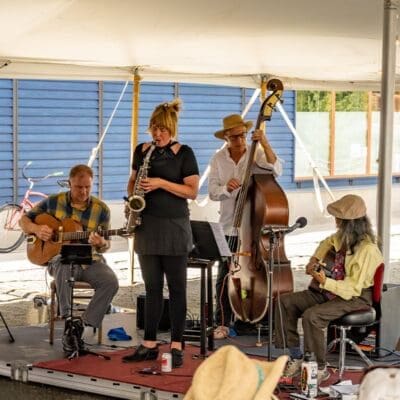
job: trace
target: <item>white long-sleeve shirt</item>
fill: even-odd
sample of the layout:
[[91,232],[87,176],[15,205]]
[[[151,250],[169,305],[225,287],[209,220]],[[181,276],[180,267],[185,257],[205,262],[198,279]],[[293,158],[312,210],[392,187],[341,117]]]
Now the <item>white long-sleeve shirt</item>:
[[[233,215],[235,207],[235,200],[241,188],[237,189],[229,193],[227,189],[227,184],[230,179],[237,179],[242,181],[246,167],[248,155],[250,151],[250,145],[247,145],[247,149],[237,164],[232,160],[227,146],[218,151],[213,157],[210,163],[210,171],[208,181],[209,196],[211,200],[220,201],[220,208],[219,210],[220,216],[219,220],[224,230],[225,235],[229,236],[234,235],[232,228],[233,220]],[[264,151],[260,144],[256,149],[252,173],[270,173],[277,177],[282,174],[282,161],[277,158],[274,164],[267,163]]]

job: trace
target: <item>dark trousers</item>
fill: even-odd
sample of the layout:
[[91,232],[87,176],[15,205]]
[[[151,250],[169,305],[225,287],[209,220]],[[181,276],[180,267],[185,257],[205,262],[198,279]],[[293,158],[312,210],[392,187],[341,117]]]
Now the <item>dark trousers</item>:
[[327,328],[330,322],[352,311],[358,310],[372,303],[372,294],[370,288],[362,291],[361,296],[347,300],[337,297],[328,301],[322,293],[306,290],[299,292],[287,293],[280,296],[280,301],[275,304],[275,347],[280,348],[288,347],[288,348],[301,346],[297,327],[299,317],[302,321],[304,336],[304,352],[314,352],[319,368],[325,367],[326,363],[326,334]]
[[144,336],[144,340],[156,341],[157,337],[157,332],[163,309],[163,299],[164,273],[166,278],[169,292],[169,307],[171,326],[171,341],[181,342],[185,326],[186,314],[186,307],[187,259],[187,255],[172,256],[154,255],[138,255],[146,292],[145,309],[145,319],[144,323],[145,329]]
[[[218,273],[216,281],[216,307],[215,318],[217,326],[222,325],[229,326],[232,318],[232,311],[228,295],[228,282],[227,275],[229,272],[229,268],[231,260],[229,259],[225,261],[220,261],[218,267]],[[231,251],[235,251],[237,244],[237,237],[233,237],[225,236],[226,239],[229,245]]]

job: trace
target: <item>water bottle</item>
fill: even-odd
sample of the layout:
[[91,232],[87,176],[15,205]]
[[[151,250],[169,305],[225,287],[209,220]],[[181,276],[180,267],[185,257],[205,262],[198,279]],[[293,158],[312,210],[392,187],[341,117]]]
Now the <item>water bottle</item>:
[[301,366],[301,390],[304,395],[311,399],[316,398],[318,391],[318,365],[316,361],[313,353],[306,352]]

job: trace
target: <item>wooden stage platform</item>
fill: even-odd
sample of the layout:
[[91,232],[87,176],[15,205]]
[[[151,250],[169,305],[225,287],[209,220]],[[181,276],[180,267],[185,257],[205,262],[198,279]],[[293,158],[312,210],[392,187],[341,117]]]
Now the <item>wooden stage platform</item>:
[[[103,328],[103,345],[96,345],[97,335],[85,330],[84,339],[90,349],[98,353],[110,355],[113,362],[106,361],[102,358],[89,355],[69,361],[65,359],[62,351],[61,338],[63,330],[63,322],[56,323],[55,342],[53,346],[48,343],[49,331],[47,325],[20,327],[12,327],[11,331],[16,341],[10,344],[7,332],[4,328],[0,329],[0,375],[26,384],[27,392],[30,384],[42,384],[65,389],[85,392],[110,398],[133,399],[171,400],[182,399],[189,386],[195,370],[203,361],[198,344],[188,345],[185,351],[185,367],[175,370],[168,376],[144,376],[140,372],[146,363],[133,363],[125,364],[121,362],[121,357],[128,352],[130,348],[140,342],[143,331],[136,331],[135,313],[114,313],[106,316]],[[236,345],[250,355],[267,357],[267,347],[255,347],[256,337],[238,336],[231,341],[218,341],[215,345],[231,344]],[[108,329],[122,327],[132,336],[132,341],[115,342],[107,339]],[[168,350],[169,332],[160,333],[159,340],[166,343],[160,352]],[[346,378],[352,379],[354,383],[358,383],[362,373],[346,373]],[[349,364],[362,366],[360,360],[354,357],[348,357]],[[327,385],[337,381],[337,372],[332,368],[332,375]],[[337,365],[337,354],[331,354],[328,361],[333,365]],[[278,392],[279,399],[288,399],[290,391]],[[160,367],[160,358],[150,365],[156,369]],[[273,349],[272,355],[276,358],[280,353]],[[61,399],[70,397],[56,396]]]

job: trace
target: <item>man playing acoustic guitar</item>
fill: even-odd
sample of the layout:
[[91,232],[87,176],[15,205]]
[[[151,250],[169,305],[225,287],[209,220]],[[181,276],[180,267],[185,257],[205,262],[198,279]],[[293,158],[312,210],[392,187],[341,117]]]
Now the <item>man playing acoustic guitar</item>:
[[[281,296],[275,307],[275,346],[279,348],[288,347],[292,361],[288,362],[284,375],[290,377],[299,374],[302,360],[302,354],[297,326],[298,319],[302,317],[302,322],[304,334],[304,351],[314,353],[318,364],[318,383],[325,380],[330,376],[326,367],[326,330],[330,322],[348,313],[372,304],[372,289],[375,273],[378,267],[383,261],[382,255],[376,243],[376,239],[366,212],[366,206],[363,199],[356,195],[347,195],[328,205],[326,210],[335,218],[337,231],[321,242],[306,266],[306,273],[312,276],[313,280],[308,289],[300,292],[288,293]],[[333,248],[335,255],[331,272],[331,278],[327,276],[319,264]]]
[[[34,234],[44,247],[48,244],[50,248],[55,247],[51,243],[56,233],[53,221],[61,224],[65,221],[76,225],[78,231],[86,231],[87,242],[93,246],[93,262],[91,266],[76,265],[74,269],[74,280],[88,282],[94,289],[95,293],[82,317],[84,325],[99,327],[108,308],[114,296],[118,290],[118,279],[101,254],[109,248],[109,241],[96,232],[99,228],[103,230],[108,229],[110,222],[110,211],[107,205],[97,198],[91,195],[93,180],[93,172],[91,168],[85,165],[76,165],[70,170],[69,177],[70,191],[51,195],[43,200],[21,218],[20,225],[26,234]],[[61,255],[51,254],[47,264],[49,273],[54,277],[58,297],[61,316],[65,318],[69,315],[71,306],[70,301],[71,288],[68,281],[71,272],[69,266],[61,264]],[[63,343],[65,352],[69,352],[68,343]],[[42,220],[49,220],[48,224],[42,222],[38,223],[37,219]]]

